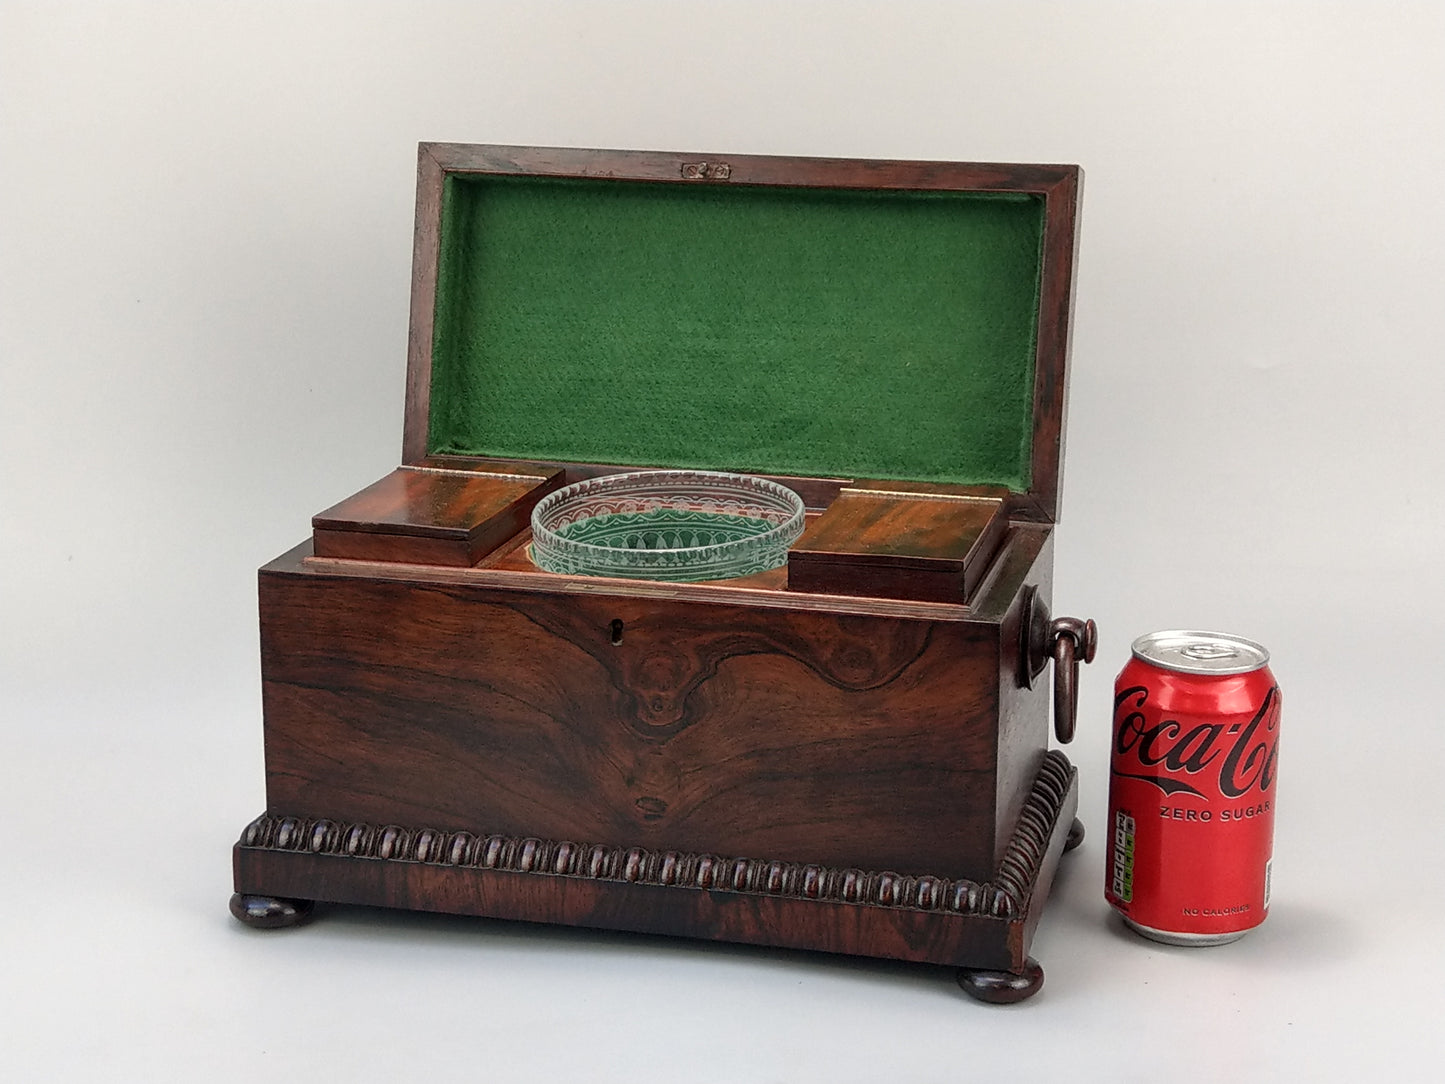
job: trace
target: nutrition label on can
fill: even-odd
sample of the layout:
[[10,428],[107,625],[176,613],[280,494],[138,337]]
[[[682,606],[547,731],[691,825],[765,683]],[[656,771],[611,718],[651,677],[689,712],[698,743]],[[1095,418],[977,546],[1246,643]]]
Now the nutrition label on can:
[[1115,813],[1113,848],[1112,881],[1111,887],[1113,895],[1121,902],[1130,903],[1133,897],[1136,823],[1134,818],[1122,809]]

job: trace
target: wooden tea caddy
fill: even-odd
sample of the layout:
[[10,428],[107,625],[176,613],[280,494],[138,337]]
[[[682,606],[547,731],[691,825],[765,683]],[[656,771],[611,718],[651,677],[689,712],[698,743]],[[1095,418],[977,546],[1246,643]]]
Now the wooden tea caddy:
[[[1057,736],[1071,737],[1077,664],[1093,657],[1092,623],[1049,617],[1080,173],[1076,167],[833,160],[422,144],[420,154],[403,467],[314,519],[312,538],[259,572],[267,805],[235,845],[233,914],[254,927],[292,925],[319,900],[637,931],[958,966],[962,987],[985,1001],[1015,1001],[1038,990],[1043,974],[1027,952],[1060,855],[1080,840],[1074,767],[1048,745],[1050,657]],[[745,470],[782,480],[806,500],[809,525],[783,568],[738,580],[682,584],[548,574],[529,560],[529,513],[541,496],[568,482],[642,466]]]

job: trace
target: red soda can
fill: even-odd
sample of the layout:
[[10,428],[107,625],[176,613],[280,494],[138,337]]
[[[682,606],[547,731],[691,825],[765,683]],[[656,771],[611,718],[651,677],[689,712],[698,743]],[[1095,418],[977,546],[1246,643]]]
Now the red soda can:
[[1269,906],[1281,696],[1262,645],[1233,635],[1192,631],[1165,631],[1139,637],[1115,687],[1109,803],[1110,832],[1106,871],[1106,898],[1131,928],[1151,939],[1179,945],[1210,945],[1235,941],[1264,920]]

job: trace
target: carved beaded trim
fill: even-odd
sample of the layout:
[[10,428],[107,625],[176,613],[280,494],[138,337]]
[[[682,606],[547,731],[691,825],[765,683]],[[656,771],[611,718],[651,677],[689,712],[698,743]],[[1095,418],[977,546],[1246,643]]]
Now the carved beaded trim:
[[1021,914],[1040,866],[1074,770],[1061,752],[1048,752],[993,880],[986,882],[786,862],[515,837],[364,824],[343,824],[333,820],[261,815],[246,828],[239,842],[244,847],[366,859],[393,861],[747,893],[1011,919]]

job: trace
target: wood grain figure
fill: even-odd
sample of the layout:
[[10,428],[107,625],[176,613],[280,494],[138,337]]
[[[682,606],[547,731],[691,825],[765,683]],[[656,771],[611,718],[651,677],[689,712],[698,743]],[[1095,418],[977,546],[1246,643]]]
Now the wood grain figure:
[[[1013,1002],[1039,990],[1043,972],[1027,953],[1061,854],[1077,841],[1077,774],[1062,753],[1049,750],[1049,617],[1080,172],[1074,167],[847,160],[424,144],[420,151],[403,461],[398,470],[313,518],[311,539],[262,568],[259,580],[267,807],[235,844],[233,914],[257,929],[300,924],[319,900],[713,939],[956,966],[961,988],[982,1001]],[[1016,489],[830,475],[772,477],[804,497],[809,525],[783,568],[731,581],[678,584],[547,574],[529,559],[529,518],[536,501],[559,486],[636,466],[506,455],[432,453],[432,368],[446,178],[480,175],[679,185],[1007,193],[1043,200],[1035,343],[1028,478]]]

